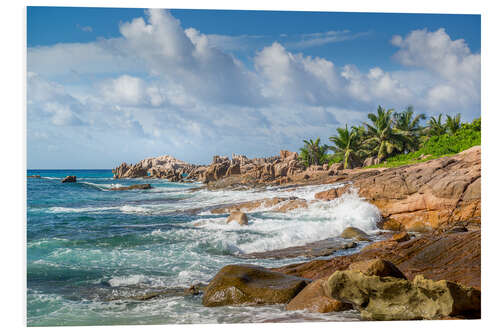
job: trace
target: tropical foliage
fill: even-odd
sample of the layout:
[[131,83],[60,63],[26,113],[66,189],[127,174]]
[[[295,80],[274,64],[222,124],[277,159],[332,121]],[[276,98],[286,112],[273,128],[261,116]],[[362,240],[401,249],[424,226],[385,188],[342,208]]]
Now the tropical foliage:
[[[343,127],[337,128],[337,133],[329,138],[333,146],[321,145],[319,137],[315,140],[304,140],[304,146],[300,151],[300,156],[305,165],[320,165],[326,163],[341,162],[344,168],[360,167],[368,156],[378,165],[387,166],[393,166],[419,162],[424,160],[457,153],[481,143],[481,118],[476,119],[470,123],[462,123],[460,114],[453,116],[447,115],[444,123],[442,114],[430,117],[427,123],[423,124],[426,119],[425,114],[417,114],[411,106],[400,112],[395,112],[392,108],[387,110],[379,106],[376,113],[368,113],[368,121],[359,126]],[[332,155],[327,154],[328,150],[333,151]]]
[[314,141],[311,139],[307,140],[303,140],[304,144],[304,147],[300,149],[300,153],[299,156],[303,162],[306,166],[315,165],[320,165],[328,163],[328,157],[327,152],[329,148],[327,145],[320,145],[320,138],[318,138]]

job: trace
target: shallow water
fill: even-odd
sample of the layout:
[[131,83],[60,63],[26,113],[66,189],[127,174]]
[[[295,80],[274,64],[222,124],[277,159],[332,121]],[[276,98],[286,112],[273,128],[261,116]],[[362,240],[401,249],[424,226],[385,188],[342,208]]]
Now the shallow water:
[[[217,205],[265,198],[294,196],[313,201],[315,193],[338,185],[305,186],[292,192],[272,187],[262,190],[230,191],[193,190],[201,184],[179,184],[162,180],[127,179],[113,180],[111,170],[29,170],[28,175],[42,175],[41,179],[27,178],[27,244],[28,326],[199,323],[326,321],[358,320],[356,312],[313,314],[300,311],[287,312],[280,306],[207,308],[201,305],[201,296],[182,296],[157,298],[146,301],[135,301],[128,297],[163,288],[186,287],[198,283],[207,283],[225,264],[248,263],[271,267],[304,261],[304,258],[282,259],[245,259],[235,256],[239,254],[285,248],[337,236],[348,226],[355,226],[369,233],[375,233],[379,214],[377,208],[351,193],[331,202],[315,202],[306,209],[300,209],[283,214],[270,212],[268,208],[249,213],[249,226],[242,227],[237,224],[225,224],[227,214],[210,214],[209,209]],[[150,190],[110,191],[112,187],[124,186],[149,182],[154,188]],[[67,175],[77,175],[78,183],[61,183],[61,179]]]

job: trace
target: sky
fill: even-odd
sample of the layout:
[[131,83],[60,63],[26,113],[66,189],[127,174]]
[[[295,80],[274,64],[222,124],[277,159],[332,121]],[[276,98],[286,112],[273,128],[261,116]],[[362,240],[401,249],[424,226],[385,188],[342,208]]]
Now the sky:
[[463,120],[469,121],[480,116],[480,82],[481,38],[480,15],[248,11],[38,7],[27,7],[27,165],[29,169],[63,169],[112,168],[124,162],[135,163],[144,158],[168,154],[192,163],[207,164],[216,155],[244,154],[251,158],[278,154],[281,149],[297,151],[306,139],[320,137],[325,144],[338,126],[362,124],[378,105],[400,111],[412,104],[416,112],[430,116],[461,113]]

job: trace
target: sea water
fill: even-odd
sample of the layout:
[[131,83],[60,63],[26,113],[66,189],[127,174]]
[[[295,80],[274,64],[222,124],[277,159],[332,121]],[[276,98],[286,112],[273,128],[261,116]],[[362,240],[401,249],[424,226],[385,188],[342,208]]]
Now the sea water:
[[[337,236],[349,225],[375,234],[380,216],[377,208],[351,192],[331,202],[313,202],[306,208],[283,213],[270,212],[270,208],[264,208],[248,213],[249,226],[241,226],[236,223],[226,224],[227,214],[211,214],[210,209],[220,205],[266,198],[295,196],[312,202],[315,193],[340,185],[336,184],[300,187],[292,192],[286,189],[275,187],[250,190],[206,190],[199,183],[186,184],[154,179],[113,179],[111,170],[28,170],[28,175],[40,175],[41,178],[27,178],[27,326],[211,323],[287,322],[308,321],[338,321],[359,320],[358,314],[353,311],[325,314],[315,314],[302,311],[284,311],[284,305],[249,307],[204,307],[201,303],[202,295],[157,297],[143,302],[131,298],[167,288],[185,288],[198,283],[207,283],[224,265],[242,263],[273,267],[305,261],[305,258],[279,259],[242,259],[239,254],[286,248]],[[149,182],[154,188],[147,190],[111,191],[112,188]],[[75,175],[78,183],[61,183],[66,175]],[[335,255],[341,255],[359,249],[350,249]]]

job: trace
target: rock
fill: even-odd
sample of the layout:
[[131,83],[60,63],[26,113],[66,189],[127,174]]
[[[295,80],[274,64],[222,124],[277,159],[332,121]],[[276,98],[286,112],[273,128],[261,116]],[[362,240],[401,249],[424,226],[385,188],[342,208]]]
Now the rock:
[[344,256],[339,256],[326,260],[316,260],[274,268],[273,270],[287,274],[313,279],[318,279],[330,276],[335,271],[348,269],[351,264],[355,262],[379,258],[394,263],[408,279],[413,279],[416,275],[420,274],[429,279],[438,280],[447,280],[478,289],[481,289],[481,230],[456,233],[424,234],[408,241],[399,243],[395,241],[387,240],[373,243],[363,248],[360,252]]
[[286,306],[286,310],[290,311],[299,310],[307,310],[311,312],[315,312],[324,313],[342,311],[352,309],[352,304],[342,302],[328,296],[326,296],[323,285],[326,279],[321,279],[312,282],[296,295]]
[[403,242],[407,241],[411,239],[409,234],[408,233],[404,231],[393,235],[391,239],[394,241],[399,242]]
[[359,196],[365,198],[378,207],[384,220],[391,221],[392,226],[398,224],[402,230],[423,232],[446,228],[458,222],[462,222],[474,219],[480,219],[481,209],[480,191],[481,187],[481,149],[479,145],[453,156],[431,160],[417,164],[394,168],[385,169],[377,174],[370,176],[363,176],[353,181],[352,186],[358,189]]
[[77,181],[76,178],[76,176],[67,176],[60,182],[65,183],[73,183]]
[[364,274],[370,276],[375,276],[386,277],[388,276],[402,279],[406,279],[405,275],[393,264],[391,262],[376,258],[378,259],[373,259],[364,261],[354,262],[349,266],[349,270],[354,270],[359,271]]
[[150,189],[153,187],[149,184],[135,184],[133,185],[124,187],[120,187],[110,188],[111,191],[117,191],[134,190],[141,190]]
[[351,303],[360,309],[362,318],[370,320],[403,320],[426,319],[437,319],[449,316],[464,315],[478,317],[480,312],[480,291],[473,288],[468,288],[458,284],[444,280],[435,282],[420,275],[416,276],[413,281],[391,277],[368,276],[358,271],[337,271],[330,276],[324,285],[327,296]]
[[245,258],[274,259],[278,259],[302,257],[310,258],[333,255],[335,252],[356,247],[358,244],[351,241],[344,241],[334,238],[330,238],[323,240],[310,243],[301,246],[297,246],[280,249],[261,252],[256,252],[240,255],[240,257]]
[[222,268],[211,281],[205,290],[202,302],[204,306],[247,305],[282,304],[288,303],[295,296],[308,284],[309,280],[271,271],[265,268],[253,265],[229,265]]
[[28,175],[27,178],[41,178],[41,176],[39,175]]
[[115,178],[133,178],[148,177],[148,174],[155,178],[165,178],[174,181],[178,181],[182,179],[182,174],[189,174],[196,170],[198,166],[177,159],[168,155],[151,158],[147,158],[133,165],[128,165],[124,162],[119,166],[112,170]]
[[275,207],[272,211],[279,212],[285,212],[294,209],[307,207],[307,203],[305,200],[294,197],[290,197],[286,198],[275,197],[275,198],[257,200],[235,204],[230,205],[212,209],[210,212],[213,214],[223,214],[238,211],[248,212],[260,209],[270,208]]
[[231,223],[229,222],[236,221],[238,224],[243,225],[248,225],[248,219],[246,214],[242,212],[232,212],[228,218],[226,222],[227,223]]
[[357,228],[353,227],[348,227],[341,233],[340,237],[344,238],[345,239],[354,239],[360,241],[370,241],[370,239],[368,235],[363,231]]
[[315,199],[327,201],[333,200],[338,198],[342,196],[342,195],[350,190],[350,186],[346,185],[341,187],[331,189],[326,191],[319,192],[315,194]]

